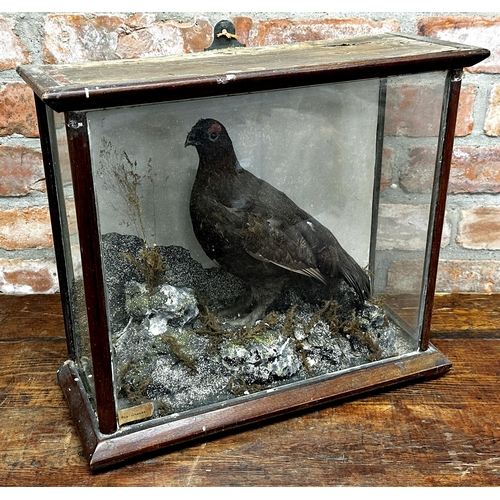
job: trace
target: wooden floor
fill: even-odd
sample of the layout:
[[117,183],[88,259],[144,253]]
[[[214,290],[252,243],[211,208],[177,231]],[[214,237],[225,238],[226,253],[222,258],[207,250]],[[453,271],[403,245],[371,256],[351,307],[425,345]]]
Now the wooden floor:
[[453,363],[453,369],[443,377],[369,395],[165,452],[126,464],[119,468],[96,474],[91,473],[82,455],[82,449],[56,380],[56,371],[67,357],[59,296],[16,296],[0,296],[0,486],[230,486],[460,486],[500,486],[500,296],[458,295],[436,297],[432,341]]

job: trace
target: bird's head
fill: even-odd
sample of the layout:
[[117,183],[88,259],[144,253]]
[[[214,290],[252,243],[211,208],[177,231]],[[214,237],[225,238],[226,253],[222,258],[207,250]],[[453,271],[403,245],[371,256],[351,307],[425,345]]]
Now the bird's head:
[[225,128],[221,123],[214,119],[209,118],[207,119],[200,119],[192,128],[188,134],[184,146],[195,146],[200,156],[208,154],[212,152],[219,154],[225,151],[233,151],[233,148],[231,140]]

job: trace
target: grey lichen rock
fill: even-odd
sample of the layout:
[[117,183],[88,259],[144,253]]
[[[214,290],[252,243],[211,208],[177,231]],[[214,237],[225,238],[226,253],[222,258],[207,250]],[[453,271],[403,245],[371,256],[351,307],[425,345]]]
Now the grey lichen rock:
[[115,373],[119,391],[118,404],[120,408],[146,401],[153,401],[156,409],[154,417],[190,410],[265,390],[274,390],[289,383],[340,371],[414,350],[415,346],[390,318],[384,308],[367,301],[360,311],[352,305],[355,298],[347,286],[340,286],[338,295],[328,300],[304,300],[301,294],[291,289],[277,298],[267,319],[250,330],[231,325],[227,318],[217,318],[217,313],[245,291],[241,280],[217,268],[204,268],[192,258],[188,250],[178,246],[158,246],[157,250],[164,270],[155,288],[147,287],[147,281],[135,264],[144,245],[136,236],[112,234],[103,236],[103,253],[108,301],[111,311],[111,336],[113,344]]
[[300,360],[295,351],[293,342],[290,337],[285,339],[279,333],[271,331],[258,339],[250,341],[246,346],[236,344],[230,341],[224,342],[220,349],[222,364],[233,374],[243,378],[247,384],[258,384],[271,383],[277,380],[291,377],[299,371],[301,365]]
[[[245,292],[245,285],[238,279],[216,268],[205,269],[201,264],[192,258],[189,250],[179,246],[172,245],[156,247],[163,263],[164,271],[158,277],[157,281],[179,288],[189,288],[196,291],[197,296],[201,298],[212,310],[216,311],[228,306],[237,297]],[[106,286],[110,310],[111,330],[115,332],[121,331],[129,322],[130,316],[126,309],[126,287],[130,288],[128,294],[134,293],[131,281],[146,286],[146,278],[136,264],[140,261],[140,254],[145,242],[135,235],[124,235],[112,232],[102,235],[102,253]],[[131,305],[132,309],[138,313],[142,305]]]
[[150,294],[145,285],[135,281],[131,281],[125,285],[125,308],[128,314],[136,319],[149,318],[151,329],[151,334],[156,335],[160,334],[163,326],[175,326],[182,327],[196,318],[199,313],[195,296],[192,289],[185,287],[176,287],[166,284],[162,285],[155,293]]
[[398,331],[397,327],[387,319],[387,315],[383,309],[376,305],[367,302],[363,310],[360,315],[360,325],[366,332],[373,332],[372,334],[380,349],[390,355],[397,355],[396,343],[396,339]]

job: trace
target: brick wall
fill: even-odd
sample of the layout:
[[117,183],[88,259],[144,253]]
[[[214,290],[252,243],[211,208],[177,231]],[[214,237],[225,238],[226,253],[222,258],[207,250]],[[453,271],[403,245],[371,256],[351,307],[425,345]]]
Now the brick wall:
[[[251,46],[328,38],[339,38],[391,31],[430,36],[489,48],[492,54],[489,59],[466,71],[463,83],[450,185],[445,229],[437,287],[439,291],[484,292],[500,292],[500,17],[469,14],[451,15],[409,13],[379,14],[374,13],[286,14],[252,13],[251,16],[210,14],[205,17],[178,13],[174,19],[161,14],[84,14],[0,13],[0,293],[52,293],[58,288],[36,119],[31,92],[16,74],[15,67],[20,64],[63,63],[92,60],[149,57],[199,51],[211,43],[213,25],[222,18],[230,17],[235,24],[241,41]],[[427,152],[420,150],[412,153],[411,166],[399,180],[402,187],[415,182],[412,167],[418,171],[419,159]],[[400,270],[395,265],[390,275],[395,284],[410,272],[407,263]],[[426,183],[425,175],[418,175],[418,182]],[[405,213],[400,211],[401,224],[405,223]]]

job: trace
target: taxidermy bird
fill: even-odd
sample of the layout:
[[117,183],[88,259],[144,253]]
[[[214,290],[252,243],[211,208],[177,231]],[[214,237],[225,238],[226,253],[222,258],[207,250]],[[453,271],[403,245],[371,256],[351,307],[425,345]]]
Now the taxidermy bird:
[[360,305],[370,296],[370,281],[366,273],[342,247],[332,233],[314,218],[295,204],[287,195],[243,168],[238,161],[232,142],[224,126],[215,119],[200,119],[186,136],[185,147],[194,145],[199,156],[199,163],[190,198],[190,215],[195,235],[207,256],[227,271],[243,280],[248,286],[250,292],[246,300],[220,314],[227,316],[238,316],[233,324],[251,326],[265,315],[266,310],[280,293],[289,286],[299,289],[308,286],[312,280],[328,290],[338,288],[341,280],[347,282],[354,290]]

